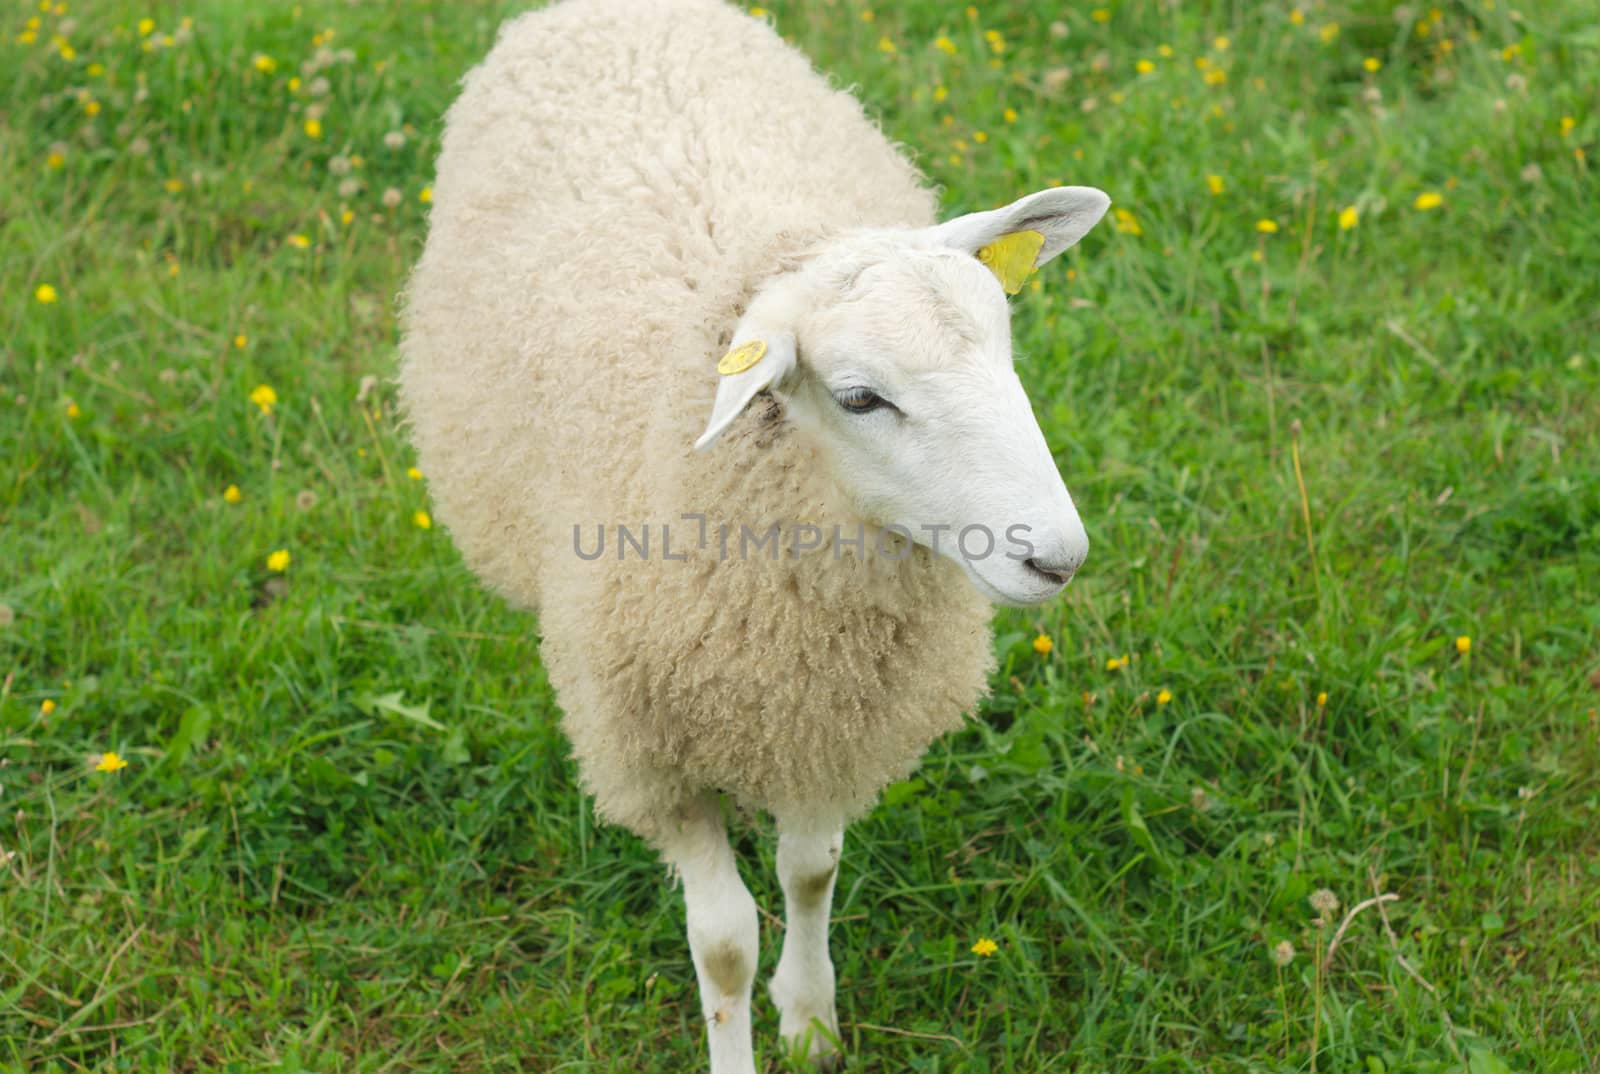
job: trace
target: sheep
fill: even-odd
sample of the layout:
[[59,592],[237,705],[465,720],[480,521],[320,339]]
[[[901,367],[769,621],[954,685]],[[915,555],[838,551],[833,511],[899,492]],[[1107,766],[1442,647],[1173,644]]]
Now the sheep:
[[837,1058],[838,1026],[827,932],[844,828],[978,704],[992,669],[992,604],[1034,605],[1057,596],[1086,557],[1088,539],[1012,364],[1007,294],[1096,225],[1110,200],[1092,187],[1056,187],[936,224],[936,197],[850,94],[833,88],[765,22],[715,0],[569,0],[509,21],[447,114],[426,242],[403,298],[399,394],[436,510],[469,567],[488,587],[539,616],[542,655],[581,778],[601,818],[643,836],[680,877],[713,1074],[754,1074],[750,1000],[757,966],[757,912],[729,845],[722,805],[773,816],[787,927],[770,988],[785,1045],[825,1066]]

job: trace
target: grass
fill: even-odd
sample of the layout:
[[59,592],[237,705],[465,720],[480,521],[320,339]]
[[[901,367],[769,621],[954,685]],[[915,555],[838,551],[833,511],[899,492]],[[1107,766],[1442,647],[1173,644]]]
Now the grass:
[[[992,699],[848,837],[834,931],[845,1042],[856,1071],[1136,1071],[1597,1072],[1600,1062],[1600,249],[1600,38],[1585,0],[1391,6],[1373,1],[1063,7],[1051,26],[1028,4],[772,3],[776,25],[865,98],[962,212],[1063,180],[1105,187],[1121,211],[1015,303],[1023,375],[1095,543],[1088,567],[1056,607],[1000,615]],[[441,112],[511,4],[74,3],[66,14],[13,5],[0,30],[0,807],[0,1064],[12,1070],[698,1070],[703,1047],[678,895],[637,839],[595,825],[558,736],[529,621],[478,591],[427,510],[393,414],[394,297],[420,245]],[[742,838],[751,890],[777,911],[769,830]],[[758,1046],[778,1070],[775,1012],[758,1000]],[[1327,948],[1347,909],[1380,893],[1398,898],[1355,915],[1330,961]],[[1320,925],[1307,897],[1325,887],[1343,904]],[[772,918],[763,927],[763,982],[781,935]],[[263,383],[278,397],[269,415],[249,397]]]

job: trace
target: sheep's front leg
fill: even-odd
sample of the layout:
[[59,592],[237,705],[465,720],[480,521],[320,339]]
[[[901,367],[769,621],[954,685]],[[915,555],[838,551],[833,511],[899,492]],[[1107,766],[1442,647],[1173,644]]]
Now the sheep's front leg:
[[664,855],[682,877],[687,913],[687,932],[707,1027],[711,1074],[755,1074],[751,1024],[751,995],[758,954],[757,906],[740,877],[715,797],[698,800],[663,843]]
[[780,1031],[792,1054],[808,1057],[825,1069],[833,1067],[837,1059],[838,1024],[835,1003],[835,975],[828,948],[828,931],[831,905],[842,844],[842,830],[821,832],[786,828],[781,821],[776,867],[785,898],[786,930],[780,960],[771,983],[771,996],[781,1012]]

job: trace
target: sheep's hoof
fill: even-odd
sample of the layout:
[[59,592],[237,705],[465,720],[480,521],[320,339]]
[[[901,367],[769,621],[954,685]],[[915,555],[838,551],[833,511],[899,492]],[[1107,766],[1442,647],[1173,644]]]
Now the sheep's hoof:
[[791,1068],[799,1068],[808,1062],[814,1070],[831,1074],[842,1069],[844,1065],[844,1059],[838,1048],[838,1032],[833,1026],[833,1019],[814,1018],[798,1029],[790,1029],[789,1020],[786,1016],[780,1031]]

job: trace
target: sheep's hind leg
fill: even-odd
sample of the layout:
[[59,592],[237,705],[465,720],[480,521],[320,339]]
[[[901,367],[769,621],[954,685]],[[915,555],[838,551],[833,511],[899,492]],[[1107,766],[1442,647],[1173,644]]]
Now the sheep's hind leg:
[[785,898],[786,930],[780,960],[769,989],[781,1013],[780,1032],[791,1054],[812,1059],[820,1068],[831,1069],[837,1065],[839,1035],[835,1001],[835,975],[828,947],[828,931],[832,899],[842,845],[842,829],[818,831],[785,827],[780,817],[777,869]]
[[711,795],[696,801],[661,842],[664,857],[681,875],[687,912],[687,934],[700,990],[702,1009],[706,1021],[711,1074],[755,1074],[751,1021],[751,995],[758,954],[758,925],[756,904],[741,880],[716,798]]

